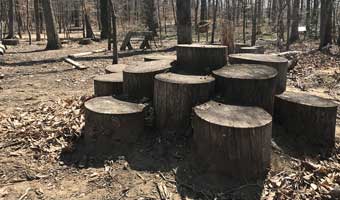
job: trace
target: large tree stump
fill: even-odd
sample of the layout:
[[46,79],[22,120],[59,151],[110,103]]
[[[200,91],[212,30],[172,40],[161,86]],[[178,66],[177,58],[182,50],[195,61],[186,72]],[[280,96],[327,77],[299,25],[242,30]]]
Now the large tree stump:
[[190,125],[192,109],[193,106],[209,101],[213,95],[214,91],[214,78],[209,76],[196,76],[182,75],[171,73],[166,73],[164,74],[160,74],[155,77],[155,84],[154,107],[155,111],[156,125],[159,130],[178,131],[185,131]]
[[111,73],[113,74],[108,74],[96,76],[94,79],[94,92],[96,96],[106,96],[119,95],[123,93],[123,74],[121,73]]
[[260,54],[264,54],[265,52],[265,50],[263,46],[253,46],[249,47],[241,47],[239,52],[242,53],[247,53]]
[[127,96],[138,99],[142,99],[144,97],[151,99],[153,98],[154,86],[154,79],[155,75],[166,72],[172,67],[169,61],[155,61],[151,62],[147,62],[141,63],[136,66],[130,66],[124,69],[123,74],[124,83],[123,84],[123,91]]
[[195,152],[197,153],[198,159],[208,171],[224,175],[241,180],[255,179],[264,177],[270,166],[272,126],[272,117],[263,109],[256,107],[244,107],[221,104],[213,101],[207,103],[194,108],[194,115],[193,124],[194,134],[193,139]]
[[19,39],[15,38],[11,39],[3,39],[2,43],[5,45],[11,46],[15,46],[19,44]]
[[177,62],[179,66],[179,71],[181,71],[196,74],[203,74],[220,68],[227,64],[227,58],[226,60],[227,53],[227,46],[207,45],[193,44],[191,45],[177,45]]
[[275,68],[278,72],[276,90],[276,94],[280,94],[284,92],[286,89],[287,76],[288,66],[288,60],[285,58],[280,57],[271,55],[259,54],[233,54],[229,55],[229,62],[232,64],[261,64],[269,66]]
[[320,149],[332,149],[335,144],[335,135],[337,111],[337,105],[331,101],[315,96],[302,93],[290,92],[286,92],[275,97],[274,116],[274,122],[283,127],[289,135],[293,136],[297,141],[308,145],[309,144],[314,146],[312,147],[320,147]]
[[168,60],[170,62],[174,61],[175,59],[176,61],[176,56],[174,55],[162,55],[156,54],[158,55],[148,55],[144,57],[144,61],[146,62],[155,61],[164,60]]
[[141,104],[137,104],[121,101],[116,99],[112,97],[98,97],[85,102],[85,131],[86,129],[85,138],[88,140],[95,140],[93,141],[97,146],[98,148],[102,148],[102,144],[103,145],[109,144],[117,142],[126,143],[131,143],[135,142],[138,136],[143,132],[144,128],[144,110],[145,106]]
[[264,109],[271,114],[273,113],[274,95],[275,95],[276,81],[277,72],[274,68],[262,65],[257,65],[253,64],[249,65],[243,64],[237,64],[222,68],[213,72],[214,76],[216,79],[216,88],[217,92],[221,97],[224,103],[235,105],[250,106],[256,106],[260,107]]
[[105,68],[105,72],[106,74],[117,73],[122,73],[123,71],[128,65],[124,64],[112,64],[114,65],[110,65]]
[[243,47],[250,47],[250,45],[243,43],[235,43],[234,46],[234,53],[240,53],[240,49]]

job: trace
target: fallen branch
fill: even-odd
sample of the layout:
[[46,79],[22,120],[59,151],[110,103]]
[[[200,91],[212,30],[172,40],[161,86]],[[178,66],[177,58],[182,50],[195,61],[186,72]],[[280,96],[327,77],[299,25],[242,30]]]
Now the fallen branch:
[[65,61],[70,64],[72,65],[76,68],[80,70],[83,70],[88,68],[88,67],[81,64],[69,58],[65,58]]

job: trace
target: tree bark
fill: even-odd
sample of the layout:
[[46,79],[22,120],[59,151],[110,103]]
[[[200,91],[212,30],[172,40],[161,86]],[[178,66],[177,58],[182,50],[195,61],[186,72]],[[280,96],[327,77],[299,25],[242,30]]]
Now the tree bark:
[[207,1],[205,0],[201,0],[200,15],[200,20],[203,21],[207,20]]
[[41,39],[41,34],[40,36],[41,30],[40,23],[41,25],[40,18],[40,1],[38,0],[34,0],[34,11],[35,21],[36,37],[36,41],[40,41]]
[[11,39],[14,38],[14,22],[15,16],[14,18],[15,10],[15,0],[9,0],[9,5],[8,3],[9,8],[8,17],[9,21],[8,19],[8,34],[7,39]]
[[290,43],[294,43],[295,41],[299,40],[299,34],[298,30],[299,24],[299,10],[300,0],[293,0],[292,21],[291,30],[290,39]]
[[109,23],[107,6],[108,4],[108,0],[100,0],[100,11],[101,27],[101,39],[107,39],[108,37],[109,32],[108,27],[108,23]]
[[192,39],[191,14],[191,0],[176,0],[177,14],[177,30],[178,44],[190,44],[192,43]]
[[319,48],[320,50],[325,46],[331,43],[332,43],[332,20],[333,6],[334,0],[321,0],[321,8],[320,27],[320,43]]
[[46,49],[49,50],[54,50],[62,48],[62,47],[57,30],[56,25],[54,14],[51,2],[51,0],[43,0],[42,3],[44,14],[46,27],[47,37],[48,42],[47,45]]

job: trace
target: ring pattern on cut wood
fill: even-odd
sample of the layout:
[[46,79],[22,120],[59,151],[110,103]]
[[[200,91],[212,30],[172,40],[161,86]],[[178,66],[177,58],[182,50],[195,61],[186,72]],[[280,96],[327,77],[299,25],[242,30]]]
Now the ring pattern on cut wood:
[[215,79],[210,76],[197,76],[183,75],[171,73],[167,73],[161,74],[155,76],[154,103],[156,125],[159,130],[181,131],[185,131],[190,125],[192,111],[192,107],[210,100],[214,93]]
[[124,64],[113,64],[115,65],[110,65],[105,68],[105,72],[106,74],[117,73],[122,73],[123,71],[128,65]]
[[166,72],[172,67],[169,61],[165,60],[166,61],[161,61],[145,62],[137,64],[139,65],[126,67],[123,71],[123,80],[124,78],[123,87],[123,91],[127,96],[138,99],[142,99],[144,97],[151,99],[153,98],[154,86],[154,79],[155,75]]
[[261,65],[249,64],[251,65],[241,64],[234,65],[228,66],[212,72],[216,80],[216,88],[217,94],[221,96],[223,102],[229,104],[235,105],[250,106],[256,106],[260,107],[264,109],[271,114],[273,113],[274,95],[275,95],[276,81],[277,71],[273,68],[267,66]]
[[265,176],[270,166],[272,126],[272,116],[262,109],[257,107],[244,107],[222,104],[212,101],[194,108],[194,113],[193,124],[194,134],[193,138],[194,144],[194,149],[198,160],[202,163],[202,167],[209,172],[216,173],[230,177],[241,181],[262,178]]
[[100,146],[102,141],[104,144],[108,142],[121,142],[125,143],[135,142],[138,136],[143,132],[144,128],[144,111],[145,105],[141,104],[137,104],[121,101],[116,99],[112,97],[97,97],[85,102],[85,124],[86,132],[85,136],[88,139],[97,141]]
[[192,44],[190,45],[178,45],[176,49],[177,49],[177,59],[178,67],[180,72],[185,72],[195,74],[205,74],[222,67],[227,64],[227,46],[209,45]]
[[320,150],[329,150],[333,148],[335,144],[335,135],[337,111],[337,105],[331,101],[323,98],[302,93],[290,92],[286,92],[275,97],[274,116],[274,122],[278,124],[284,128],[288,134],[292,136],[300,143],[308,144],[314,147],[320,147]]
[[96,76],[94,79],[94,90],[95,96],[106,96],[119,95],[123,93],[123,74],[121,73],[111,73],[113,74],[108,74]]
[[280,57],[271,55],[263,54],[232,54],[230,55],[229,56],[229,62],[232,64],[260,64],[269,66],[274,68],[278,71],[277,82],[276,90],[276,94],[280,94],[284,92],[286,89],[287,76],[288,66],[288,60],[285,58]]

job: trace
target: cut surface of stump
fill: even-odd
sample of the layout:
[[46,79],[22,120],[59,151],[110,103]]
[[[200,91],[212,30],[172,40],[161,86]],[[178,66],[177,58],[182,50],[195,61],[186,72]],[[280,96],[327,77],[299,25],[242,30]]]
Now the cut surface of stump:
[[209,101],[214,92],[215,80],[212,76],[197,76],[183,75],[171,73],[163,73],[165,74],[160,74],[155,77],[154,99],[154,103],[156,126],[160,131],[168,131],[185,132],[190,125],[192,110],[193,106]]
[[234,53],[240,53],[240,49],[243,47],[250,47],[250,45],[245,43],[235,43],[234,46]]
[[169,61],[154,61],[141,63],[135,66],[130,66],[126,67],[123,71],[123,77],[124,81],[123,86],[123,91],[127,96],[138,99],[147,98],[152,99],[153,95],[154,87],[154,79],[155,75],[166,72],[172,67]]
[[144,128],[144,110],[145,106],[142,104],[137,104],[121,101],[116,99],[112,97],[97,97],[85,102],[85,127],[86,131],[85,138],[91,141],[97,145],[97,148],[110,148],[110,146],[105,146],[119,142],[124,143],[131,143],[135,142],[138,136],[143,132]]
[[251,47],[241,47],[239,53],[249,53],[260,54],[264,54],[265,52],[265,50],[263,46],[253,46]]
[[211,172],[216,173],[240,180],[249,180],[263,178],[266,174],[270,166],[271,148],[272,122],[272,116],[262,109],[257,107],[244,107],[221,104],[213,101],[194,107],[194,114],[193,125],[194,133],[193,137],[194,143],[194,148],[199,160],[203,163],[203,168]]
[[115,65],[110,65],[105,68],[105,72],[106,74],[117,73],[122,73],[123,71],[128,65],[124,64],[113,64]]
[[146,55],[148,56],[144,56],[144,61],[147,62],[154,61],[163,60],[167,60],[171,62],[172,61],[176,60],[176,56],[174,55]]
[[4,45],[13,46],[15,46],[19,44],[19,39],[14,38],[12,39],[3,39],[2,42]]
[[260,107],[264,109],[271,114],[273,113],[274,95],[275,95],[276,81],[277,72],[274,68],[262,65],[248,64],[237,64],[235,65],[227,66],[212,72],[216,80],[216,88],[217,92],[221,97],[224,103],[235,105],[250,106],[256,106]]
[[274,122],[278,124],[285,129],[287,133],[295,138],[298,143],[302,142],[308,145],[313,145],[313,147],[320,147],[319,150],[329,150],[333,148],[335,144],[335,135],[337,112],[337,105],[331,101],[323,98],[303,93],[291,92],[286,92],[275,97],[274,116]]
[[276,88],[276,94],[280,94],[283,93],[286,89],[287,77],[288,65],[288,61],[287,59],[282,57],[264,54],[232,54],[230,55],[229,56],[229,62],[232,64],[260,64],[269,66],[275,68],[278,72]]
[[179,66],[179,70],[185,72],[196,74],[203,74],[222,67],[228,62],[226,58],[227,54],[227,46],[210,45],[192,44],[190,45],[177,45],[177,62]]
[[94,79],[94,92],[96,96],[106,96],[119,95],[123,93],[123,74],[121,73],[111,73],[113,74],[108,74],[96,76]]

